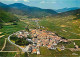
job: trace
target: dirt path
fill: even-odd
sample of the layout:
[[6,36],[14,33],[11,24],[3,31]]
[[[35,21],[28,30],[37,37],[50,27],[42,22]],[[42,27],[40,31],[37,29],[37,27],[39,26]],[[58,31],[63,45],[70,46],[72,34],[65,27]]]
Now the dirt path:
[[6,35],[1,35],[0,38],[4,37]]
[[[13,45],[14,45],[19,48],[24,52],[28,52],[25,50],[29,47],[27,45],[26,48],[23,48],[16,44],[11,41],[10,38],[13,34],[11,34],[10,36],[9,34],[8,41]],[[14,34],[15,34],[15,33],[14,32]]]

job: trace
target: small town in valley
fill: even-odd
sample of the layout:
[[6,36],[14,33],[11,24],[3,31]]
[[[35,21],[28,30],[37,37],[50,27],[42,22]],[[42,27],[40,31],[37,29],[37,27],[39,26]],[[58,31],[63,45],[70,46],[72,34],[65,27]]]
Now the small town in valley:
[[0,0],[0,57],[80,57],[80,0]]
[[[61,37],[52,32],[46,30],[38,29],[30,29],[29,32],[28,32],[24,30],[16,32],[14,35],[16,35],[18,39],[22,39],[25,38],[25,41],[32,42],[27,45],[21,45],[19,46],[25,50],[22,51],[26,52],[30,52],[28,53],[35,54],[33,53],[38,54],[40,54],[40,49],[39,48],[43,46],[43,47],[47,47],[47,49],[52,50],[56,50],[57,49],[59,51],[65,50],[66,49],[64,45],[62,43],[59,47],[58,44],[62,42],[66,44],[67,42],[68,44],[69,40]],[[75,48],[78,48],[78,44],[77,46],[74,42]]]

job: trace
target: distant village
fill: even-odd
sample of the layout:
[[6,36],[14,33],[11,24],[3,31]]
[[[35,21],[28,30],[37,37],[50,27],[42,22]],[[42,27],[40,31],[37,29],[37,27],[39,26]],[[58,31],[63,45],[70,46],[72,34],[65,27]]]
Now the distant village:
[[[63,42],[67,43],[69,41],[67,39],[63,39],[55,34],[55,33],[45,30],[37,29],[30,29],[30,32],[24,31],[25,30],[17,32],[16,34],[18,38],[24,38],[25,36],[27,42],[28,41],[33,43],[31,44],[30,44],[26,47],[26,51],[32,53],[30,54],[37,53],[35,54],[40,54],[40,52],[39,48],[42,46],[47,47],[47,48],[53,50],[51,49],[56,50],[56,49],[60,50],[64,50],[66,48],[62,45],[61,47],[57,47],[58,43]],[[31,35],[31,38],[28,38],[29,35]]]

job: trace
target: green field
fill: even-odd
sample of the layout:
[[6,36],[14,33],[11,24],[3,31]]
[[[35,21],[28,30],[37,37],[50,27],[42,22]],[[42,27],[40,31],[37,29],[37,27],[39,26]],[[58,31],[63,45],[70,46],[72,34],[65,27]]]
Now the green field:
[[0,57],[14,57],[16,53],[12,53],[10,52],[11,53],[7,52],[3,53],[5,52],[0,52]]
[[[11,25],[13,24],[6,25],[5,24],[1,30],[0,28],[0,32],[3,32],[0,36],[2,35],[6,35],[4,37],[0,38],[0,50],[1,50],[4,44],[4,42],[5,38],[6,38],[11,34],[18,31],[26,29],[25,28],[26,24],[23,22],[17,22],[17,25]],[[6,48],[5,46],[4,51],[19,51],[19,49],[7,41]],[[2,53],[1,51],[0,56],[5,57],[15,57],[13,56],[17,53],[8,53],[6,52]]]
[[4,38],[0,38],[0,51],[2,49],[4,42],[5,39]]
[[78,41],[74,41],[80,48],[80,40],[76,40]]
[[6,46],[4,49],[4,51],[19,51],[19,48],[18,48],[10,43],[10,42],[7,41]]
[[[51,17],[39,19],[39,22],[38,22],[40,26],[44,26],[46,30],[53,32],[57,34],[62,37],[65,37],[67,39],[80,39],[80,28],[79,23],[80,25],[80,20],[78,19],[79,20],[74,20],[75,16],[71,15],[70,16],[62,17]],[[33,21],[30,20],[32,19],[27,20],[29,19],[25,20],[22,21],[30,25],[29,28],[36,28],[37,26],[35,22]]]
[[17,22],[17,25],[4,25],[2,29],[0,29],[0,32],[3,32],[5,36],[6,34],[6,36],[12,33],[20,30],[24,30],[26,25],[24,22]]
[[[51,17],[53,18],[49,17],[51,18],[44,18],[39,20],[39,24],[40,26],[44,26],[46,30],[53,32],[54,32],[59,35],[59,36],[64,37],[68,39],[80,39],[79,36],[80,38],[79,31],[80,33],[79,26],[80,20],[73,20],[74,17],[72,16],[68,17],[64,18],[66,17],[59,18],[55,17],[56,18]],[[24,30],[25,29],[25,25],[26,27],[28,23],[30,29],[34,28],[34,30],[37,26],[35,22],[30,20],[24,20],[20,22],[18,22],[18,25],[6,25],[2,27],[4,28],[0,29],[1,33],[2,31],[4,36],[5,35],[2,39],[1,37],[2,41],[1,39],[2,42],[0,43],[2,43],[0,47],[1,49],[4,43],[4,38],[6,38],[11,34],[14,32],[21,30]],[[61,51],[55,50],[48,50],[47,48],[43,47],[41,47],[40,50],[41,54],[39,55],[33,54],[29,54],[29,57],[79,57],[80,56],[80,52],[73,52],[69,50],[65,50],[60,52]],[[4,50],[6,51],[9,50],[7,51],[13,50],[11,51],[15,50],[19,50],[13,45],[11,45],[8,41],[7,44]],[[80,46],[79,42],[80,44],[80,41],[73,41],[67,45],[64,44],[66,48],[74,48],[73,42],[74,42],[78,45]],[[28,55],[25,53],[23,54],[21,54],[21,57],[25,57]],[[75,53],[79,55],[72,55],[72,53]],[[20,55],[16,55],[19,56],[20,56]],[[11,49],[8,49],[9,48]]]
[[0,49],[1,51],[1,47],[2,49],[4,42],[5,37],[6,38],[11,34],[17,31],[24,30],[26,25],[24,22],[18,22],[17,25],[4,25],[2,29],[0,29],[0,32],[3,32],[2,35],[6,35],[4,37],[0,38]]
[[39,21],[40,26],[44,26],[47,30],[57,33],[59,36],[64,37],[67,39],[80,39],[80,28],[79,23],[80,25],[80,20],[79,19],[77,20],[73,20],[74,16],[69,16],[65,17],[56,17],[44,18]]
[[[39,55],[34,54],[30,54],[29,57],[79,57],[80,55],[80,53],[78,52],[73,52],[69,50],[60,51],[56,50],[49,50],[45,47],[41,47],[40,50],[41,54]],[[79,54],[77,55],[71,55],[74,53]]]
[[[59,35],[59,36],[64,37],[67,39],[80,39],[79,31],[80,33],[79,26],[80,20],[73,20],[74,16],[67,16],[69,17],[56,18],[58,17],[52,18],[54,17],[50,18],[52,17],[48,18],[44,18],[39,20],[39,24],[40,26],[44,26],[46,30],[53,32],[54,32]],[[80,52],[73,52],[69,50],[65,50],[60,52],[56,50],[49,50],[45,48],[41,47],[43,48],[40,48],[41,54],[42,55],[30,54],[30,57],[54,57],[52,56],[57,57],[79,57],[80,56]],[[35,22],[33,21],[30,20],[32,19],[28,20],[23,20],[23,22],[26,22],[24,23],[29,24],[29,28],[36,28],[37,27]],[[78,45],[80,46],[79,42],[80,44],[80,41],[70,41],[72,42],[68,44],[64,44],[65,47],[68,48],[74,48],[73,42],[74,42]],[[74,56],[76,55],[72,55],[72,53],[77,53],[78,55]],[[42,28],[41,27],[41,29],[42,29]]]

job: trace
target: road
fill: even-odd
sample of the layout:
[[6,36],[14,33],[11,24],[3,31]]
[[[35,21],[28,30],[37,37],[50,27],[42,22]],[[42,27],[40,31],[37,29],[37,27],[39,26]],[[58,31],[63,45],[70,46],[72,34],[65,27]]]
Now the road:
[[14,33],[10,35],[9,34],[8,40],[11,44],[16,46],[22,50],[23,52],[27,52],[27,50],[25,50],[29,47],[27,46],[24,48],[23,48],[16,44],[11,41],[10,38],[13,34],[16,34]]

